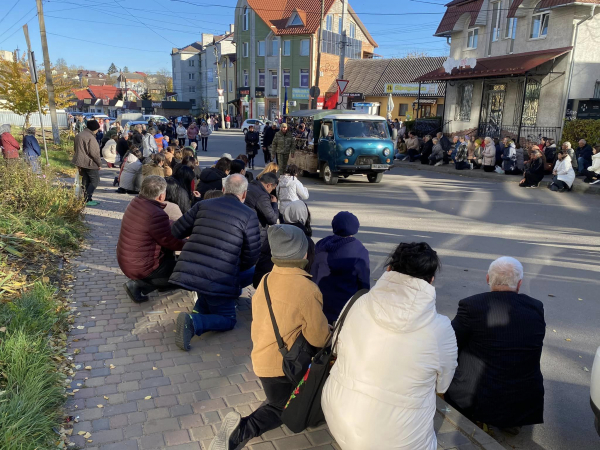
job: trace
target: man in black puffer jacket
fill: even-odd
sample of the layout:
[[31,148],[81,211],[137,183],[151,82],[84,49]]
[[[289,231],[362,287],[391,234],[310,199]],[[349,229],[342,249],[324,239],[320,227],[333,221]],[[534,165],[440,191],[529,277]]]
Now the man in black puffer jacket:
[[267,238],[267,228],[271,225],[276,224],[279,218],[278,202],[276,197],[271,194],[273,190],[277,187],[278,181],[278,176],[274,173],[270,172],[262,175],[260,179],[255,180],[250,183],[248,187],[248,194],[245,204],[249,207],[256,211],[260,225],[260,229],[261,245]]
[[211,190],[222,190],[222,183],[224,178],[229,174],[231,161],[227,158],[224,157],[219,159],[214,167],[206,168],[200,173],[198,186],[197,187],[197,191],[201,193],[201,198],[204,198],[205,193]]
[[255,265],[260,253],[260,237],[259,222],[255,211],[244,205],[246,198],[248,184],[246,178],[239,174],[234,174],[224,180],[223,197],[203,201],[198,203],[176,222],[172,225],[172,235],[180,239],[189,236],[170,278],[170,282],[183,288],[198,293],[198,298],[192,314],[180,313],[177,320],[176,343],[179,348],[189,351],[191,338],[208,331],[230,331],[236,324],[235,300],[239,297],[242,288],[251,284]]

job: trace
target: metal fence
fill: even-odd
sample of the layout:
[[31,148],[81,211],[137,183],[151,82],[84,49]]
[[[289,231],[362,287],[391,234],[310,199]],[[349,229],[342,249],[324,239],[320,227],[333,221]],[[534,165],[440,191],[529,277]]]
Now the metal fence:
[[[526,145],[528,143],[538,144],[542,137],[553,138],[556,142],[560,134],[560,127],[549,127],[527,126],[523,125],[521,127],[519,140],[522,145]],[[477,135],[482,138],[486,137],[497,138],[501,139],[507,137],[516,141],[518,137],[519,129],[518,125],[505,125],[499,126],[489,123],[480,123],[478,128]]]
[[[9,124],[12,126],[24,126],[25,122],[25,115],[21,115],[8,111],[0,111],[0,124]],[[67,120],[68,117],[66,111],[57,111],[58,123],[59,128],[67,128],[68,121]],[[30,126],[36,127],[40,128],[40,120],[39,113],[36,112],[30,116]],[[42,121],[45,128],[51,128],[51,123],[50,114],[42,115],[43,120]]]
[[437,132],[442,131],[442,118],[428,118],[426,119],[416,119],[413,124],[408,131],[414,132],[417,136],[422,137],[426,135],[436,136]]

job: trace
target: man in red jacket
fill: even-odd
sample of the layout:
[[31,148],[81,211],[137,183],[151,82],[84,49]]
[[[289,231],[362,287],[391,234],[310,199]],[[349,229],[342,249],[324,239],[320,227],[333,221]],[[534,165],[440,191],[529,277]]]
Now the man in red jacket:
[[140,303],[148,300],[147,294],[158,289],[162,290],[176,288],[168,282],[177,261],[172,252],[182,250],[185,241],[175,238],[171,232],[171,223],[167,214],[164,210],[167,184],[164,178],[157,176],[148,176],[143,181],[139,195],[132,200],[124,214],[117,246],[117,257],[119,265],[124,274],[131,279],[124,284],[125,290],[133,302]]

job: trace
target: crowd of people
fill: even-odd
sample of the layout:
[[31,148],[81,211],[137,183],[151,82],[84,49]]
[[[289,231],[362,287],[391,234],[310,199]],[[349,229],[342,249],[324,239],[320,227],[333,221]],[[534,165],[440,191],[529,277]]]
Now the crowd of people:
[[15,160],[20,157],[19,153],[22,149],[22,156],[29,164],[33,173],[41,174],[41,167],[39,159],[41,155],[41,149],[36,137],[36,127],[30,127],[25,130],[25,134],[23,138],[22,147],[12,134],[10,124],[4,124],[0,126],[0,146],[4,160]]
[[[189,290],[196,295],[191,313],[183,312],[177,317],[175,344],[184,352],[191,348],[194,338],[210,331],[225,332],[236,327],[236,301],[249,284],[257,289],[252,298],[252,364],[265,392],[266,402],[245,418],[235,411],[224,417],[221,428],[211,444],[210,450],[242,448],[248,441],[282,425],[281,414],[296,385],[285,374],[272,320],[276,321],[283,342],[289,350],[301,336],[314,348],[324,347],[330,339],[331,330],[352,296],[368,289],[351,307],[339,337],[338,356],[322,394],[321,405],[332,435],[343,450],[372,448],[437,449],[433,422],[436,394],[445,394],[447,402],[471,419],[516,433],[521,426],[542,422],[544,389],[540,363],[545,327],[542,303],[520,292],[524,267],[513,258],[503,257],[491,263],[486,279],[492,291],[461,300],[453,322],[436,312],[434,280],[441,266],[436,252],[426,243],[400,243],[389,257],[385,272],[372,287],[369,252],[357,237],[361,222],[352,212],[340,211],[332,217],[330,235],[317,242],[313,241],[308,189],[297,179],[297,167],[270,162],[255,180],[247,170],[250,159],[246,154],[233,159],[225,153],[213,166],[199,171],[192,147],[151,154],[148,165],[138,149],[130,151],[143,172],[138,193],[124,213],[116,250],[119,266],[128,279],[123,288],[135,303],[151,301],[151,291]],[[163,172],[167,164],[173,172],[169,177]]]
[[547,186],[550,190],[561,192],[571,190],[575,177],[580,175],[585,183],[595,184],[600,183],[600,155],[600,145],[592,147],[582,138],[578,143],[577,149],[573,149],[570,142],[563,142],[559,149],[554,140],[543,136],[537,145],[531,144],[524,149],[520,143],[508,137],[501,139],[486,137],[483,140],[474,136],[454,136],[452,141],[440,131],[435,137],[427,135],[420,139],[413,131],[406,134],[406,130],[399,121],[389,125],[398,130],[396,159],[414,162],[418,161],[422,164],[439,166],[453,164],[456,170],[469,170],[480,169],[486,172],[495,172],[500,174],[521,176],[520,186],[531,188],[538,187],[545,175],[552,175],[552,180]]

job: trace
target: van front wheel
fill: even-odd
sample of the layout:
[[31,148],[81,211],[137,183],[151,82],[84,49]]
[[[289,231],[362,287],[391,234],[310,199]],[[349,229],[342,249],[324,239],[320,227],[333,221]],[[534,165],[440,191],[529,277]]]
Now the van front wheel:
[[379,173],[368,173],[367,176],[369,182],[372,183],[379,183],[381,182],[383,177],[383,173],[381,172]]
[[333,185],[337,184],[338,180],[338,176],[333,173],[330,168],[328,163],[325,162],[322,167],[323,177],[325,183],[329,185]]

